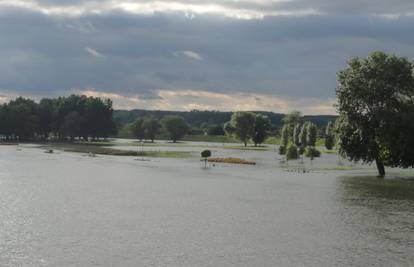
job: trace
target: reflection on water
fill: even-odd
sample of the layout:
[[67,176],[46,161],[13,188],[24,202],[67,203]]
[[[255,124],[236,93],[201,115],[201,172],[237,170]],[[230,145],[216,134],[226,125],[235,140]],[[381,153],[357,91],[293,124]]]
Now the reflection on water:
[[12,147],[0,147],[0,266],[296,266],[414,266],[414,215],[413,180],[381,180],[371,177],[339,177],[344,173],[328,172],[313,172],[304,174],[283,171],[276,167],[274,154],[251,151],[219,151],[215,152],[237,154],[245,158],[255,158],[260,163],[256,166],[228,166],[218,165],[207,170],[201,168],[199,159],[154,159],[150,161],[137,161],[130,157],[98,156],[94,158],[79,154],[62,152],[47,154],[39,149],[23,147],[21,152]]
[[341,223],[340,224],[348,233],[347,238],[358,240],[364,240],[364,245],[356,244],[356,246],[364,250],[358,251],[364,255],[377,255],[377,259],[382,259],[377,263],[384,267],[383,259],[393,264],[388,266],[414,266],[414,181],[410,179],[382,179],[372,176],[357,176],[355,177],[342,177],[338,178],[338,199],[342,206],[339,213]]
[[380,199],[394,201],[400,200],[404,203],[404,200],[409,201],[414,201],[414,178],[408,178],[405,179],[401,178],[395,178],[383,179],[372,176],[357,176],[353,177],[344,177],[339,180],[343,191],[352,199],[353,197],[357,199],[364,200]]

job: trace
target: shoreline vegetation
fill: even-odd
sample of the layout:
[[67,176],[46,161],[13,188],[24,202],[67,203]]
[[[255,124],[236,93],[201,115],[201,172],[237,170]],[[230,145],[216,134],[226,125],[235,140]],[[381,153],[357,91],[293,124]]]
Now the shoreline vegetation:
[[66,152],[71,152],[89,154],[116,156],[129,156],[163,158],[190,158],[193,153],[184,151],[148,151],[128,150],[118,149],[106,147],[102,145],[80,144],[73,143],[71,144],[56,144],[44,145],[40,148],[47,149],[53,149],[60,150]]
[[218,158],[210,158],[209,157],[208,162],[213,163],[225,163],[232,164],[249,165],[256,165],[256,162],[252,161],[245,160],[245,159],[229,157],[224,158],[220,158],[216,157]]
[[[79,153],[86,156],[105,155],[109,156],[132,157],[153,158],[186,159],[193,159],[198,158],[198,153],[194,151],[170,151],[162,150],[163,147],[182,147],[218,149],[223,149],[227,151],[245,150],[247,152],[270,152],[274,150],[273,146],[266,146],[258,148],[253,146],[249,147],[237,146],[204,145],[203,143],[197,144],[197,142],[188,143],[184,141],[176,143],[169,143],[164,140],[158,140],[154,143],[146,143],[141,147],[139,141],[121,139],[109,139],[105,140],[90,142],[81,141],[53,142],[10,142],[0,141],[0,146],[17,146],[19,151],[23,148],[18,144],[34,144],[36,148],[42,149],[46,151],[58,151],[75,153]],[[357,166],[353,164],[349,165],[338,164],[327,164],[323,162],[313,164],[308,160],[304,166],[301,159],[276,164],[275,160],[275,166],[288,172],[306,169],[303,173],[312,172],[333,172],[372,171],[369,165],[365,166],[361,165]],[[257,165],[258,158],[255,161],[229,156],[227,157],[213,157],[208,159],[208,162],[214,164],[224,164],[254,166]],[[137,149],[123,149],[111,148],[111,146],[133,146]],[[337,155],[337,150],[332,150],[328,152],[321,150],[327,155]],[[159,146],[160,150],[145,150],[145,147],[155,147]],[[401,172],[400,177],[408,175],[406,172]],[[393,169],[392,174],[394,175],[397,169]]]

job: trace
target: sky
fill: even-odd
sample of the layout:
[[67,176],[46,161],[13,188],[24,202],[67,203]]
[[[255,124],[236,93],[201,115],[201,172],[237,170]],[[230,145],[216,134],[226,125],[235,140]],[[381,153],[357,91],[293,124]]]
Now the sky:
[[219,110],[228,111],[257,110],[278,112],[301,111],[306,114],[336,114],[335,103],[336,72],[346,67],[347,60],[353,57],[366,57],[371,51],[379,50],[414,59],[414,0],[212,0],[164,1],[138,0],[134,1],[118,0],[59,0],[0,0],[0,103],[21,96],[37,99],[77,94],[111,98],[116,109],[205,110]]

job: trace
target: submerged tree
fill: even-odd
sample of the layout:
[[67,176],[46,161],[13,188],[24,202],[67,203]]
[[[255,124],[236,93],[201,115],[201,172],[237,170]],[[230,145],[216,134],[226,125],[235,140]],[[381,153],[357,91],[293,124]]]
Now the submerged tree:
[[228,122],[227,122],[223,125],[223,129],[226,134],[226,135],[231,136],[234,134],[235,130],[233,126],[232,125],[231,121]]
[[280,155],[284,155],[286,153],[286,149],[289,142],[289,127],[286,125],[284,125],[281,130],[281,144],[279,148],[279,153]]
[[262,144],[265,140],[267,136],[267,132],[269,131],[271,124],[271,123],[268,117],[260,114],[256,114],[254,119],[254,127],[253,131],[254,131],[252,138],[253,142],[254,142],[255,146]]
[[300,145],[299,152],[301,155],[303,154],[305,149],[307,145],[307,131],[309,122],[305,122],[307,123],[302,124],[301,130],[299,135]]
[[135,138],[141,141],[144,139],[145,139],[145,134],[144,119],[142,118],[137,118],[132,125],[132,129],[131,129],[133,134]]
[[338,108],[339,116],[337,125],[340,153],[349,159],[355,161],[361,160],[366,163],[376,162],[379,176],[385,176],[385,166],[398,167],[414,167],[414,120],[414,86],[413,65],[409,60],[393,55],[388,55],[382,52],[374,52],[366,58],[354,58],[349,61],[347,68],[338,73],[338,86],[336,92],[338,99]]
[[231,125],[234,130],[233,132],[236,137],[244,143],[244,146],[247,146],[248,141],[251,139],[254,133],[255,114],[250,112],[237,112],[232,114],[231,121]]
[[165,116],[162,120],[162,124],[165,129],[169,134],[172,141],[175,143],[187,134],[189,130],[189,126],[181,116],[177,116],[171,115],[169,116]]
[[298,150],[296,145],[290,142],[286,149],[286,158],[287,160],[291,160],[298,159],[299,157]]
[[301,144],[300,136],[302,125],[298,123],[298,124],[295,125],[293,133],[293,142],[296,146],[300,146]]
[[204,167],[207,168],[207,166],[208,158],[211,157],[212,154],[210,150],[205,150],[201,152],[201,157],[202,157],[205,164]]
[[159,133],[161,126],[160,122],[156,119],[152,117],[148,118],[146,118],[143,123],[144,131],[145,131],[145,135],[147,139],[151,140],[153,143],[156,137]]
[[303,122],[303,116],[301,112],[297,111],[292,111],[284,116],[282,120],[283,122],[287,127],[288,132],[289,140],[290,141],[294,142],[293,137],[294,139],[294,130],[295,126],[299,124],[300,126]]
[[325,133],[325,146],[328,150],[332,150],[335,144],[335,140],[334,125],[332,122],[329,122],[326,128]]
[[306,134],[306,145],[309,146],[313,147],[316,145],[317,133],[317,128],[315,124],[309,122],[307,125]]

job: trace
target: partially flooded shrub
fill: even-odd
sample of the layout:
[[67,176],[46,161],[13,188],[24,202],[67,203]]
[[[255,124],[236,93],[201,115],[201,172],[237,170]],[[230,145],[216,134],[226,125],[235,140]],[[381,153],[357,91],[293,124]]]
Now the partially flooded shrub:
[[312,159],[318,157],[320,157],[321,153],[321,152],[314,147],[307,147],[305,150],[305,156]]
[[201,155],[203,158],[207,158],[211,157],[212,154],[210,150],[205,150],[201,152]]
[[303,155],[305,151],[305,147],[304,146],[300,146],[298,149],[298,151],[299,155]]
[[286,153],[286,147],[282,145],[280,146],[279,147],[279,154],[281,155],[285,155]]
[[205,166],[203,167],[207,168],[207,163],[209,156],[210,158],[212,154],[210,150],[205,150],[201,152],[201,156],[203,159],[205,163]]
[[286,158],[287,160],[298,159],[299,157],[297,146],[291,143],[292,144],[289,144],[286,150]]

